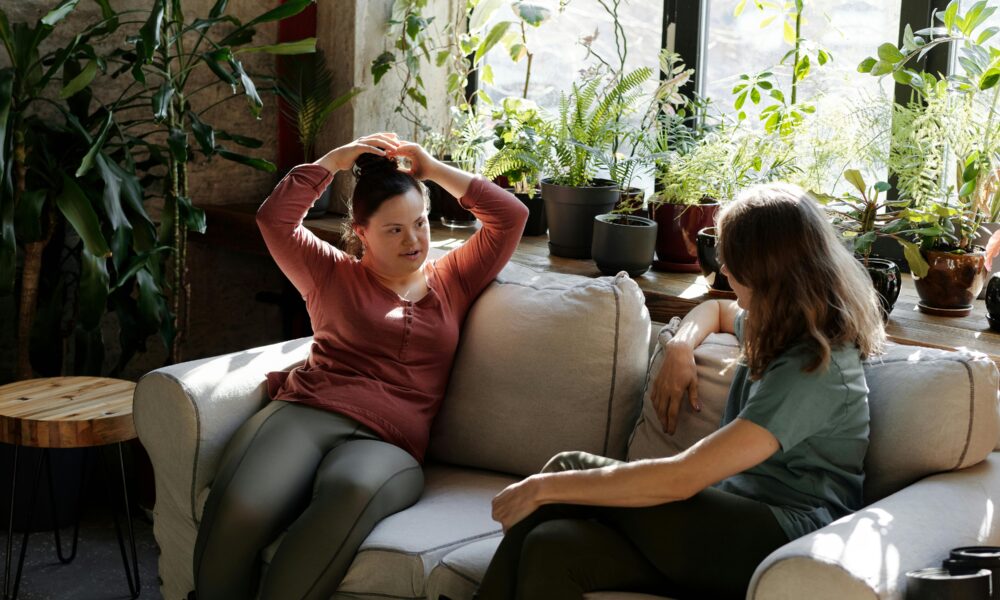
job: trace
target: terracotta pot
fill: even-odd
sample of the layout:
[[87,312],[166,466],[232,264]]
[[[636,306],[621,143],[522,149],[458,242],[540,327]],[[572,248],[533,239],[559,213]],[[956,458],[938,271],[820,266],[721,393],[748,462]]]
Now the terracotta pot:
[[921,278],[914,277],[915,288],[920,298],[918,306],[922,312],[943,316],[966,316],[971,313],[973,302],[983,287],[987,276],[983,251],[966,254],[957,254],[939,251],[924,251],[923,255],[930,267],[926,276]]
[[685,205],[661,204],[652,211],[652,217],[658,224],[656,259],[653,264],[654,270],[680,272],[696,272],[700,270],[697,259],[697,235],[700,230],[713,226],[719,203],[715,202],[707,202],[697,205]]

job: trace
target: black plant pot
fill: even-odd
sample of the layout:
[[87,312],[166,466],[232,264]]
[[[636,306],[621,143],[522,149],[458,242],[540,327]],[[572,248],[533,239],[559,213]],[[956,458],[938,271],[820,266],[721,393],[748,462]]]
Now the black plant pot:
[[328,212],[331,202],[332,182],[322,193],[308,211],[306,217],[307,219],[323,217]]
[[972,546],[955,548],[950,553],[950,558],[943,561],[942,566],[953,574],[975,572],[982,568],[990,571],[992,594],[988,597],[994,600],[1000,600],[1000,547],[992,546]]
[[544,235],[547,230],[547,222],[545,208],[540,191],[536,190],[531,198],[527,193],[515,192],[513,188],[506,189],[516,196],[529,210],[529,216],[524,230],[523,235],[528,236],[535,236]]
[[987,284],[985,300],[987,311],[987,319],[991,328],[1000,332],[1000,274],[993,274]]
[[718,259],[716,227],[706,227],[697,232],[696,238],[697,260],[703,274],[709,283],[709,296],[734,299],[736,296],[731,287],[726,276],[721,273],[721,265]]
[[431,206],[436,208],[442,224],[452,228],[460,228],[475,227],[477,221],[475,216],[469,211],[463,208],[457,199],[433,181],[426,182],[431,200]]
[[614,214],[604,214],[595,217],[592,250],[593,259],[602,273],[606,275],[615,275],[621,271],[626,271],[630,277],[636,277],[644,273],[650,268],[655,250],[657,225],[653,220],[643,217]]
[[591,257],[594,223],[594,218],[601,214],[607,213],[614,207],[620,196],[618,187],[613,181],[597,179],[591,187],[573,187],[554,184],[544,179],[542,183],[542,193],[549,230],[549,248],[552,255],[569,258],[587,259]]
[[887,321],[901,290],[901,279],[899,266],[892,261],[885,259],[869,258],[866,265],[863,258],[858,259],[866,269],[870,276],[874,287],[879,297],[881,304],[883,320]]
[[925,568],[906,573],[907,580],[905,600],[984,600],[990,598],[990,571],[983,569],[951,573],[947,570],[942,568]]

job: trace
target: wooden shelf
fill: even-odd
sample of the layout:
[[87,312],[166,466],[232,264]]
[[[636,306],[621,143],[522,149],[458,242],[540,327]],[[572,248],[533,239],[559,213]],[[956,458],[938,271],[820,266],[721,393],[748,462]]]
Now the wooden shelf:
[[[932,316],[919,312],[916,307],[918,299],[909,274],[904,274],[902,291],[887,324],[887,331],[891,340],[901,343],[948,349],[964,347],[985,353],[1000,365],[1000,333],[989,330],[984,302],[978,299],[970,316],[962,318]],[[681,316],[697,304],[709,298],[707,282],[700,274],[649,272],[635,279],[646,295],[646,303],[653,320],[665,322],[674,316]],[[193,240],[238,251],[267,255],[267,251],[255,223],[256,203],[205,207],[209,226],[205,236],[192,236]],[[539,272],[554,272],[596,277],[601,275],[593,261],[561,258],[549,255],[546,236],[525,236],[511,261]],[[432,223],[432,247],[448,250],[462,244],[476,229],[452,229]],[[322,218],[307,220],[306,225],[320,238],[332,243],[339,241],[345,218],[330,215]]]

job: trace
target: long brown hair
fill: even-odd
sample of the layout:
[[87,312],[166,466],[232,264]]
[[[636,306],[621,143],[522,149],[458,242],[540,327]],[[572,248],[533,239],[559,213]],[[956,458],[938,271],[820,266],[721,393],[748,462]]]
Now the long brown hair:
[[428,201],[427,191],[424,184],[405,172],[398,170],[398,162],[394,159],[384,157],[371,153],[366,153],[359,156],[352,169],[357,180],[352,196],[349,208],[349,220],[344,226],[341,241],[344,250],[358,258],[363,256],[363,246],[355,231],[356,226],[367,226],[369,219],[387,199],[407,193],[410,189],[416,189],[424,197],[425,209]]
[[832,348],[845,344],[856,345],[863,358],[883,352],[885,336],[879,301],[868,274],[842,243],[816,202],[809,194],[797,186],[779,183],[751,187],[723,209],[718,221],[719,255],[731,277],[752,291],[744,326],[743,359],[749,367],[752,379],[760,379],[769,363],[793,344],[804,342],[815,355],[805,371],[828,367]]

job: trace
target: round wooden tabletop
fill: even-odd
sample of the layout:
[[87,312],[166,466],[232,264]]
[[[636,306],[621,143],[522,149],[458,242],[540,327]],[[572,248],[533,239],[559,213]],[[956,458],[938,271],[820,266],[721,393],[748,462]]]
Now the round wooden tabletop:
[[20,381],[0,386],[0,442],[18,445],[45,448],[66,448],[100,446],[129,440],[136,437],[132,414],[132,401],[135,382],[116,379],[93,377],[53,377]]

